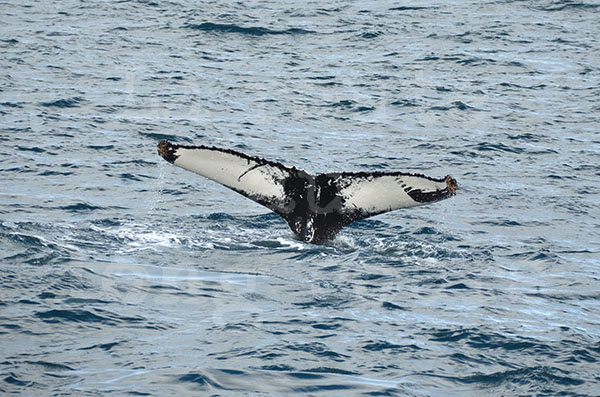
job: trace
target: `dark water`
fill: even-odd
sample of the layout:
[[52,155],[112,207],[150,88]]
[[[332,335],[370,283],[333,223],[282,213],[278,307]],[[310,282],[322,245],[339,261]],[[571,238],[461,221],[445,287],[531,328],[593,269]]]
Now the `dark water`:
[[[158,1],[2,1],[0,36],[0,195],[0,392],[30,395],[200,395],[410,395],[414,396],[515,395],[600,395],[600,83],[599,3],[591,1],[406,2],[314,2],[273,1],[197,2]],[[316,246],[295,241],[283,220],[227,189],[169,165],[156,155],[156,144],[163,137],[178,142],[229,147],[313,171],[402,170],[458,178],[459,194],[450,200],[420,208],[389,213],[348,227],[330,245]]]

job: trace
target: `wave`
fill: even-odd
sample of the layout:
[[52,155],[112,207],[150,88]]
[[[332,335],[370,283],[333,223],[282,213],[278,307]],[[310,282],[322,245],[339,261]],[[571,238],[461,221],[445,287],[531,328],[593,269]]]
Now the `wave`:
[[121,325],[127,327],[147,327],[152,322],[148,322],[146,318],[137,315],[125,316],[97,308],[92,311],[83,309],[53,309],[37,312],[34,316],[45,322],[54,324],[59,323],[68,323],[73,322],[77,323],[100,324],[111,326]]
[[460,101],[455,101],[450,104],[451,105],[445,106],[434,106],[430,108],[430,110],[439,111],[448,111],[454,109],[460,110],[463,111],[469,110],[474,111],[479,111],[479,110]]
[[432,9],[436,7],[413,6],[399,6],[397,7],[389,8],[389,11],[414,11],[428,9]]
[[539,7],[538,9],[541,11],[545,11],[552,12],[570,10],[580,11],[585,10],[594,10],[600,8],[600,4],[590,4],[579,2],[574,2],[570,1],[561,1],[554,4],[554,6],[546,7]]
[[254,36],[275,35],[298,35],[316,33],[313,31],[306,30],[299,28],[292,28],[281,30],[275,30],[263,27],[245,27],[234,24],[223,24],[207,22],[199,24],[187,24],[183,26],[188,29],[218,33],[234,33]]
[[586,383],[582,380],[567,375],[570,374],[557,368],[543,366],[529,367],[491,373],[489,374],[478,374],[455,378],[458,382],[463,383],[471,384],[475,383],[482,384],[489,386],[505,384],[514,384],[524,386],[528,384],[534,385],[543,384],[547,385],[547,389],[552,389],[551,385],[556,384],[564,386],[577,386]]
[[78,213],[76,212],[90,211],[101,210],[105,208],[106,207],[97,206],[84,202],[78,202],[71,204],[57,207],[58,211],[59,210]]
[[43,102],[39,105],[46,107],[69,108],[76,108],[80,107],[80,104],[86,100],[80,97],[74,97],[72,98],[64,99],[60,99],[52,101],[47,102]]
[[[342,369],[321,366],[304,370],[298,370],[285,365],[266,365],[257,370],[219,369],[196,370],[183,374],[174,376],[174,383],[191,383],[196,390],[219,390],[243,392],[254,391],[274,392],[276,394],[283,394],[330,393],[336,390],[350,390],[355,391],[372,387],[374,382],[378,386],[382,382],[365,379],[356,373]],[[384,382],[385,385],[396,386],[394,382]],[[265,385],[273,385],[273,389],[265,388]],[[256,379],[261,379],[257,384]]]

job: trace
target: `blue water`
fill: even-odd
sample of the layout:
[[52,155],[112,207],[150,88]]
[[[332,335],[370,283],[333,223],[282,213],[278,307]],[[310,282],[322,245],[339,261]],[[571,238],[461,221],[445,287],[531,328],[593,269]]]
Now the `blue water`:
[[[244,395],[577,396],[600,395],[600,54],[599,3],[591,1],[399,2],[299,2],[61,1],[27,2],[10,0],[0,3],[0,259],[0,393],[31,395]],[[410,171],[441,178],[448,173],[459,181],[458,196],[432,205],[386,214],[346,227],[331,244],[316,246],[296,241],[285,222],[256,204],[216,184],[166,163],[155,152],[159,139],[232,148],[311,171]]]

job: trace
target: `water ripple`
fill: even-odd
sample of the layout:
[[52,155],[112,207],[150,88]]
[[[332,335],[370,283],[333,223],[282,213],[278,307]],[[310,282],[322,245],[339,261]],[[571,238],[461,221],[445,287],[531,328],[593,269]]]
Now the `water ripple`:
[[[404,4],[384,2],[293,3],[203,2],[201,9],[152,0],[132,2],[38,2],[34,5],[8,0],[2,22],[0,128],[0,274],[1,394],[160,395],[167,389],[174,394],[289,395],[501,395],[580,396],[597,394],[600,356],[598,246],[600,227],[598,80],[596,2],[571,1]],[[459,181],[459,192],[452,200],[380,215],[345,227],[335,240],[319,247],[296,240],[281,217],[217,184],[170,166],[155,153],[161,139],[231,148],[315,172],[408,170],[438,177],[450,174]]]

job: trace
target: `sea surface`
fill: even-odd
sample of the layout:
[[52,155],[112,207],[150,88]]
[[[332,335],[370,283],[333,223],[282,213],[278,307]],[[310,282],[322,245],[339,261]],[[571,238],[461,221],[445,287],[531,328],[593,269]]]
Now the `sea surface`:
[[[598,1],[307,1],[4,1],[0,6],[0,394],[98,396],[102,395],[495,396],[600,396],[600,5]],[[155,151],[161,138],[182,144],[215,145],[278,161],[313,173],[341,171],[408,171],[439,177],[449,174],[459,181],[458,196],[435,204],[388,213],[348,226],[330,244],[313,245],[297,241],[280,217],[224,187],[166,163]]]

